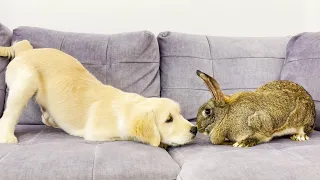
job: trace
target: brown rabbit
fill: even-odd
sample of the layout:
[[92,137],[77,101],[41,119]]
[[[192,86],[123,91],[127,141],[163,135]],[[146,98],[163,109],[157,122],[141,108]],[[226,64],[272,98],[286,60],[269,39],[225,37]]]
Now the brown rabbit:
[[301,86],[293,82],[282,80],[270,82],[252,92],[242,92],[229,96],[224,95],[215,79],[200,71],[197,71],[197,75],[203,80],[213,95],[213,98],[199,108],[197,116],[197,120],[198,132],[210,135],[210,139],[213,144],[225,144],[226,139],[231,141],[234,147],[250,147],[261,143],[270,141],[274,136],[291,135],[291,140],[300,141],[304,141],[310,138],[306,135],[313,131],[315,118],[315,107],[313,99],[307,91]]

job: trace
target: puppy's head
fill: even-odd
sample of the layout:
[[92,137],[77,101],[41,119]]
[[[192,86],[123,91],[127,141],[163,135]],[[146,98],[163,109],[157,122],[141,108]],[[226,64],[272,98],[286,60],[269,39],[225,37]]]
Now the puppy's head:
[[146,111],[143,119],[140,124],[144,126],[141,130],[144,134],[151,139],[146,140],[152,145],[157,146],[161,143],[159,142],[172,146],[176,146],[186,144],[190,142],[195,138],[197,131],[197,127],[188,121],[181,115],[181,111],[178,103],[177,103],[172,100],[165,98],[150,98],[146,100],[145,105],[149,107]]

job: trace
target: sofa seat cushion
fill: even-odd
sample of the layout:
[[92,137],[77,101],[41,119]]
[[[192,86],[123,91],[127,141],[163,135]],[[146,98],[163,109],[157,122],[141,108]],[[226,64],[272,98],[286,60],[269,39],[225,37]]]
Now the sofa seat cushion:
[[176,161],[180,165],[181,169],[178,179],[183,180],[192,180],[196,179],[207,180],[217,179],[222,180],[256,180],[254,179],[264,180],[309,179],[313,179],[320,176],[320,158],[317,157],[320,150],[320,132],[314,131],[307,142],[295,142],[286,137],[275,139],[268,143],[262,144],[249,148],[235,148],[230,145],[214,145],[209,142],[209,137],[201,134],[197,135],[196,139],[192,144],[169,149],[169,153]]
[[[156,38],[151,32],[145,31],[122,33],[109,35],[97,34],[71,33],[31,27],[26,27],[22,26],[13,30],[12,42],[26,39],[30,41],[34,48],[53,48],[58,49],[74,57],[78,60],[99,80],[103,83],[111,85],[124,91],[137,93],[147,97],[160,97],[160,91],[159,58],[159,50]],[[28,104],[21,116],[19,122],[21,124],[42,124],[40,117],[41,117],[39,106],[35,104],[32,99]]]
[[[4,107],[6,90],[5,76],[5,72],[8,62],[9,64],[9,59],[5,57],[0,57],[0,117],[2,116]],[[0,23],[0,46],[10,46],[11,44],[12,33],[7,27]]]
[[285,50],[289,37],[271,37],[267,38],[261,37],[219,37],[169,32],[163,32],[158,35],[159,46],[160,50],[161,88],[161,96],[173,99],[180,103],[182,110],[182,114],[188,119],[192,119],[196,117],[198,109],[201,105],[212,97],[205,85],[196,74],[196,70],[200,70],[214,77],[219,83],[225,94],[230,94],[240,91],[251,91],[266,83],[280,78],[280,73],[285,57]]
[[108,142],[92,142],[86,141],[81,138],[68,135],[59,129],[55,129],[41,125],[18,125],[16,131],[19,142],[18,144],[0,144],[0,179],[11,180],[57,179],[62,180],[76,179],[87,180],[97,179],[95,180],[106,179],[123,180],[127,179],[134,180],[153,179],[157,180],[170,179],[176,179],[180,169],[178,165],[164,149],[154,147],[137,142],[122,141]]

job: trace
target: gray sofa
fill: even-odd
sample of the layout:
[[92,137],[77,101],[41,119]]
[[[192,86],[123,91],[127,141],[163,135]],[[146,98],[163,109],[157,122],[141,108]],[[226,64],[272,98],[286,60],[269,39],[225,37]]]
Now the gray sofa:
[[[101,81],[126,91],[138,93],[148,97],[168,97],[180,103],[185,117],[194,122],[198,107],[211,97],[205,86],[195,73],[198,69],[214,76],[218,81],[226,95],[239,91],[250,91],[269,81],[280,79],[292,80],[304,86],[311,94],[316,102],[317,116],[316,129],[320,129],[319,113],[320,91],[320,33],[304,33],[292,37],[246,38],[217,37],[168,32],[160,33],[157,38],[152,33],[145,31],[107,35],[70,33],[30,27],[19,27],[12,32],[0,23],[0,46],[8,46],[16,40],[28,39],[35,48],[49,47],[59,49],[75,57]],[[245,179],[282,179],[318,179],[320,175],[320,164],[317,157],[320,150],[320,132],[314,130],[308,142],[295,142],[286,137],[276,139],[268,143],[249,148],[235,148],[231,146],[220,146],[212,145],[207,136],[198,134],[195,140],[190,144],[165,150],[136,142],[123,141],[111,142],[90,142],[77,137],[68,135],[61,130],[44,126],[41,121],[39,107],[30,100],[20,119],[15,133],[19,140],[19,144],[0,144],[0,180],[14,180],[77,179],[82,180],[91,179],[170,180],[177,179],[182,180]],[[6,67],[8,60],[0,58],[0,114],[2,114],[7,92],[4,80]]]

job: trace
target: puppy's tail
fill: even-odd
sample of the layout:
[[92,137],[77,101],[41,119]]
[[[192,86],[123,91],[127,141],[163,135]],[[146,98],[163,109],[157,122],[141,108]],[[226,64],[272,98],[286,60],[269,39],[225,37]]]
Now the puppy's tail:
[[33,48],[29,41],[25,40],[21,41],[19,41],[15,43],[10,47],[0,47],[0,57],[4,57],[13,58],[19,55],[21,52],[33,49]]

